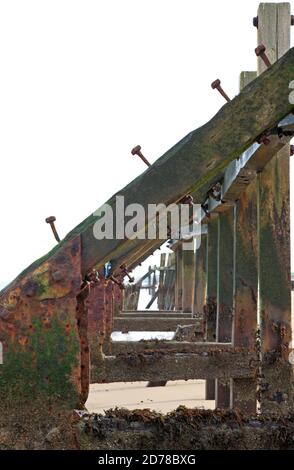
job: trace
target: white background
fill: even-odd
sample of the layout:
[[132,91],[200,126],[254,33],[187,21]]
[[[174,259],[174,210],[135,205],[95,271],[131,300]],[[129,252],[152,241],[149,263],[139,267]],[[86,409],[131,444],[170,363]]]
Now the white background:
[[223,99],[209,87],[213,79],[220,78],[227,93],[232,97],[238,93],[238,81],[240,70],[256,70],[255,48],[257,31],[252,25],[252,18],[257,14],[258,0],[231,1],[227,0],[203,2],[196,0],[123,0],[84,1],[49,0],[0,0],[0,156],[1,174],[0,197],[1,204],[0,285],[7,283],[29,264],[52,248],[54,241],[50,228],[43,220],[51,214],[57,216],[57,227],[61,237],[101,205],[110,196],[145,170],[144,164],[130,153],[132,146],[140,144],[145,155],[152,163],[191,130],[200,126],[213,116],[224,103]]

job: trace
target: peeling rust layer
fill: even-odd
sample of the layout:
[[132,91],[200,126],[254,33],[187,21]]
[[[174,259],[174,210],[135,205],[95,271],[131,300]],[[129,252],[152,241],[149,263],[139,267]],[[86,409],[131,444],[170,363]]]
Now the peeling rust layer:
[[238,450],[271,449],[294,449],[293,435],[294,431],[294,416],[291,415],[284,419],[255,416],[246,417],[237,411],[231,411],[188,409],[181,406],[176,410],[165,415],[147,409],[130,411],[123,409],[108,410],[105,415],[93,415],[85,414],[76,425],[77,430],[76,435],[81,448],[94,450],[103,449],[117,449],[171,450]]
[[0,339],[4,346],[3,364],[0,368],[0,408],[6,407],[15,408],[33,400],[40,400],[45,408],[50,403],[70,408],[77,405],[81,399],[81,378],[80,341],[76,316],[77,301],[76,296],[81,284],[80,267],[80,240],[79,237],[66,243],[61,250],[52,257],[49,262],[44,263],[20,281],[11,285],[10,289],[0,296]]
[[155,352],[135,354],[137,353],[116,356],[109,356],[97,364],[92,364],[91,377],[91,383],[98,383],[126,382],[139,381],[158,381],[159,376],[161,381],[170,380],[209,379],[220,378],[224,379],[232,377],[243,378],[254,377],[255,371],[256,355],[245,352],[229,351],[230,352],[218,351],[204,352],[185,354],[171,354],[164,351],[153,351]]

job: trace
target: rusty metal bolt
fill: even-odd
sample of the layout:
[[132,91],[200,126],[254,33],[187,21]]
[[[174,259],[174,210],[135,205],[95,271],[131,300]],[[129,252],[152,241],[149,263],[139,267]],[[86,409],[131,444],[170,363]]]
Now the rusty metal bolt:
[[255,48],[255,52],[256,56],[261,58],[267,67],[267,68],[271,67],[271,64],[265,52],[266,50],[265,46],[262,44],[261,44]]
[[269,145],[270,143],[270,139],[266,136],[267,135],[263,133],[263,134],[260,135],[256,140],[257,143],[261,144],[261,143],[265,145]]
[[194,201],[193,198],[193,196],[189,194],[185,195],[179,202],[181,204],[186,204],[190,206],[192,206]]
[[291,26],[293,26],[294,24],[294,15],[291,15]]
[[149,168],[151,165],[147,159],[144,156],[141,151],[141,147],[140,145],[136,145],[131,151],[132,155],[137,155]]
[[133,283],[135,279],[133,278],[135,277],[130,276],[129,272],[128,274],[127,266],[124,264],[123,263],[120,267],[121,270],[123,274],[124,275],[128,277],[130,283]]
[[218,79],[214,81],[211,84],[212,89],[217,89],[218,91],[228,102],[231,101],[227,94],[226,94],[221,86],[221,81]]
[[53,216],[49,216],[51,217],[47,217],[45,220],[46,223],[50,224],[53,234],[57,242],[60,242],[60,238],[57,232],[55,225],[56,218]]

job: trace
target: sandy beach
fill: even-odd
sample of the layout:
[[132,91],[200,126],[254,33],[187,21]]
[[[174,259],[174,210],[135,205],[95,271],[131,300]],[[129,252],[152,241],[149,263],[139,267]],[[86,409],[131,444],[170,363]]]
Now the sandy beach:
[[146,387],[146,382],[119,383],[105,384],[91,384],[90,389],[89,397],[86,403],[87,410],[91,412],[103,413],[105,410],[116,407],[124,407],[131,410],[149,408],[157,411],[166,413],[175,409],[180,405],[192,408],[197,407],[197,408],[214,409],[215,405],[215,401],[208,401],[204,399],[205,395],[205,384],[204,380],[191,380],[187,381],[169,381],[165,387],[153,387],[155,388]]

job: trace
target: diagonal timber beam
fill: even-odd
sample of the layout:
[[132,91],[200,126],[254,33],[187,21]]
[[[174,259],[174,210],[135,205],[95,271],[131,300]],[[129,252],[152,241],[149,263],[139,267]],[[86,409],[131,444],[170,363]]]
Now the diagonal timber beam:
[[[145,209],[149,203],[171,203],[179,201],[186,193],[194,193],[196,202],[202,202],[211,184],[223,176],[225,167],[252,145],[261,134],[277,125],[281,119],[291,113],[293,106],[289,101],[289,83],[293,80],[294,72],[294,49],[290,49],[284,56],[271,67],[243,89],[232,101],[223,106],[217,114],[205,125],[191,132],[160,158],[142,174],[120,191],[117,195],[124,196],[126,205],[135,202],[143,205]],[[142,257],[148,246],[153,244],[147,240],[96,240],[93,235],[93,227],[98,218],[92,214],[66,236],[64,240],[52,251],[32,265],[38,266],[55,252],[60,249],[65,242],[79,235],[81,239],[82,253],[82,274],[87,273],[91,268],[100,266],[110,259],[114,261],[114,266],[123,260],[130,258],[134,252],[140,251]],[[115,209],[115,195],[107,202]]]

